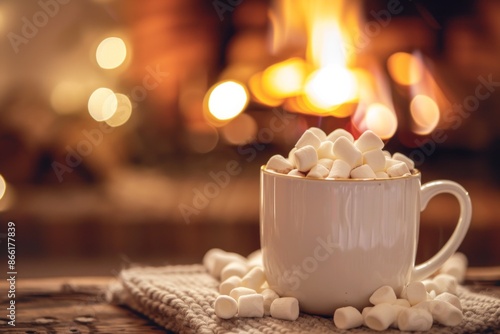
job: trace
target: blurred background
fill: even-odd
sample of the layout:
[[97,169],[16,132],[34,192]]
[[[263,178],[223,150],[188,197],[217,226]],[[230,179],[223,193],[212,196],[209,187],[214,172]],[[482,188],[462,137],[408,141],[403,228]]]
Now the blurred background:
[[[57,0],[23,1],[0,1],[0,117],[0,211],[2,254],[9,220],[15,222],[18,277],[39,277],[59,275],[113,275],[123,267],[139,263],[151,265],[198,262],[212,246],[247,254],[259,247],[259,168],[275,153],[286,155],[304,130],[315,125],[327,133],[341,126],[356,135],[369,128],[385,139],[387,150],[403,152],[415,160],[425,182],[441,178],[458,181],[469,191],[473,205],[472,225],[460,250],[467,255],[472,266],[500,265],[500,16],[500,2],[494,0],[462,1],[398,0],[378,1],[194,0],[89,0],[85,1]],[[438,195],[422,214],[418,261],[429,258],[444,244],[454,228],[458,215],[458,205],[450,195]]]

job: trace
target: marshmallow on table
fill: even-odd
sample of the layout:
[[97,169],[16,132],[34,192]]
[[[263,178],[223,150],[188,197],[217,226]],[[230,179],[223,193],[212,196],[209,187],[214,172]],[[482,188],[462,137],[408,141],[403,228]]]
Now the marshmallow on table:
[[450,304],[454,306],[461,311],[462,311],[462,306],[460,301],[458,297],[448,292],[443,292],[435,297],[434,300],[439,300],[450,303]]
[[256,294],[257,292],[253,289],[252,289],[245,287],[236,287],[230,291],[230,296],[237,301],[238,301],[240,297],[245,295]]
[[400,312],[397,320],[399,329],[403,331],[425,331],[429,330],[432,326],[433,322],[433,318],[430,312],[424,309],[414,308],[406,308]]
[[355,147],[353,143],[349,141],[346,137],[340,137],[334,142],[333,149],[334,154],[337,159],[341,159],[347,163],[352,167],[359,166],[362,162],[362,153]]
[[386,303],[382,303],[376,305],[365,314],[364,321],[365,325],[372,329],[379,331],[385,330],[395,322],[397,315],[397,309],[393,305]]
[[310,145],[307,145],[296,150],[293,155],[294,159],[297,169],[301,172],[308,172],[311,168],[317,164],[318,158],[317,153],[314,147]]
[[330,171],[323,165],[322,164],[318,164],[314,166],[313,166],[309,172],[308,171],[307,177],[311,178],[322,179],[326,178],[328,175]]
[[290,171],[287,175],[302,177],[305,177],[305,174],[301,172],[297,169],[294,169]]
[[429,300],[415,305],[414,309],[424,309],[431,313],[434,320],[445,326],[455,326],[459,324],[463,319],[463,312],[451,304],[442,300]]
[[220,280],[223,281],[232,276],[234,276],[243,277],[249,270],[248,265],[242,262],[231,262],[226,265],[222,270],[220,274]]
[[407,299],[401,298],[399,298],[391,304],[405,307],[409,307],[407,308],[411,307],[410,303]]
[[285,174],[292,170],[293,169],[293,165],[291,164],[289,160],[278,154],[273,156],[269,159],[269,160],[266,165],[266,169],[274,170],[274,171]]
[[351,306],[346,306],[348,307],[344,307],[336,309],[334,313],[333,320],[336,327],[340,329],[350,329],[358,327],[363,325],[363,317],[361,313],[355,308]]
[[383,303],[388,303],[392,304],[392,303],[396,302],[397,298],[395,293],[392,287],[387,285],[383,286],[378,289],[370,296],[369,301],[374,305],[380,304]]
[[377,149],[381,150],[384,146],[384,144],[380,137],[370,130],[366,130],[354,143],[354,145],[362,152],[366,152],[372,150]]
[[253,268],[242,278],[241,282],[241,286],[256,290],[266,281],[266,277],[262,267],[258,266],[257,266]]
[[202,260],[202,263],[206,269],[210,272],[213,270],[214,262],[215,262],[215,258],[217,254],[225,254],[226,252],[221,249],[217,248],[212,248],[206,252]]
[[246,294],[248,295],[243,295],[239,297],[238,302],[238,317],[264,317],[264,302],[262,294]]
[[220,318],[225,319],[229,319],[234,317],[238,311],[238,305],[236,301],[232,298],[228,296],[224,295],[219,295],[215,301],[214,307],[215,311],[215,314]]
[[251,253],[247,256],[247,265],[249,268],[250,269],[256,266],[263,266],[262,250],[261,249],[257,249],[257,250]]
[[396,304],[391,304],[395,313],[395,319],[391,325],[389,327],[398,328],[398,322],[399,314],[404,310],[408,308],[404,306]]
[[444,263],[440,269],[440,273],[447,274],[454,276],[459,283],[464,281],[466,271],[468,263],[467,257],[462,253],[458,252],[454,254]]
[[343,160],[338,159],[333,162],[333,163],[327,178],[348,178],[350,174],[351,168],[351,166]]
[[352,135],[352,134],[345,130],[340,128],[338,128],[330,133],[327,137],[326,140],[333,142],[335,142],[338,138],[343,137],[347,138],[350,142],[354,142],[354,138]]
[[373,171],[368,165],[364,164],[364,165],[359,166],[351,170],[350,174],[351,178],[360,179],[376,178],[376,174]]
[[219,278],[222,270],[227,264],[234,262],[240,262],[245,263],[247,259],[237,253],[227,252],[221,253],[217,252],[212,255],[213,257],[210,268],[208,268],[211,275],[216,278]]
[[322,141],[326,140],[327,136],[323,130],[319,128],[315,127],[311,127],[308,129],[312,132]]
[[265,315],[270,315],[270,307],[274,300],[279,298],[279,296],[274,290],[267,288],[268,289],[264,289],[261,293],[263,297],[264,303],[264,311]]
[[363,153],[363,164],[365,164],[369,165],[371,169],[375,172],[383,172],[385,169],[385,157],[383,153],[380,149],[375,149],[373,150],[367,151]]
[[403,154],[398,152],[397,152],[393,154],[392,159],[404,162],[407,166],[409,170],[413,170],[415,166],[413,160],[412,160]]
[[411,282],[405,287],[404,292],[405,296],[408,301],[412,306],[427,300],[427,293],[425,285],[422,282],[418,281],[415,281]]
[[299,149],[306,146],[311,146],[316,150],[320,147],[321,141],[314,133],[314,132],[309,129],[308,128],[299,139],[296,144],[295,146],[298,150]]
[[364,307],[361,313],[361,314],[363,318],[363,325],[367,326],[364,320],[365,319],[367,314],[373,307],[374,306],[366,306],[368,307]]
[[400,162],[390,167],[386,170],[387,174],[391,177],[397,177],[402,176],[406,174],[410,174],[410,172],[407,166],[404,162]]
[[330,170],[332,166],[334,161],[332,159],[324,158],[323,159],[319,159],[317,164],[322,165],[330,171]]
[[382,179],[389,178],[389,175],[385,172],[375,172],[376,178],[378,179]]
[[438,291],[439,289],[438,285],[431,279],[426,279],[421,282],[425,285],[426,291],[430,293],[432,291]]
[[270,307],[270,313],[272,317],[278,319],[294,321],[298,318],[299,314],[299,304],[297,299],[293,297],[284,297],[282,298],[278,298],[273,301]]
[[457,285],[458,285],[457,281],[455,277],[447,274],[437,274],[433,279],[437,286],[439,291],[436,291],[437,294],[440,294],[444,292],[448,292],[456,295],[457,291]]
[[233,289],[241,286],[241,278],[237,276],[231,276],[223,281],[219,286],[219,293],[222,295],[230,295],[230,293]]
[[335,158],[335,156],[333,152],[333,147],[334,143],[330,141],[325,141],[321,143],[319,148],[317,149],[318,159],[322,159],[325,158],[334,160]]

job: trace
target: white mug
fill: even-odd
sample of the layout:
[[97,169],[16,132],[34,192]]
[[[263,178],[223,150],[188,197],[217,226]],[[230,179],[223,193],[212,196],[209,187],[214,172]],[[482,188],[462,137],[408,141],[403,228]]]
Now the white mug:
[[[456,251],[466,234],[470,223],[472,209],[470,199],[464,188],[455,182],[444,180],[430,182],[421,186],[419,171],[410,176],[373,180],[323,180],[283,175],[261,168],[260,232],[263,263],[268,283],[280,296],[297,297],[302,312],[331,316],[336,308],[353,305],[359,309],[369,305],[369,296],[378,288],[384,285],[392,286],[398,294],[409,281],[424,279],[433,273]],[[460,205],[460,216],[454,232],[445,245],[430,260],[415,266],[416,251],[418,242],[420,214],[431,198],[440,193],[449,193],[456,197]]]

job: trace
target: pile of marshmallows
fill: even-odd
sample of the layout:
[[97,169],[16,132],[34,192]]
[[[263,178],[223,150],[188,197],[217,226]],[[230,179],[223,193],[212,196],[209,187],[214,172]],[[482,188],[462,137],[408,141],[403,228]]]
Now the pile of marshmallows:
[[[454,326],[459,324],[463,319],[462,307],[459,299],[456,295],[458,283],[463,281],[467,265],[467,258],[462,253],[456,253],[444,264],[437,275],[431,279],[411,282],[406,285],[398,298],[391,286],[383,286],[373,292],[369,300],[372,305],[364,308],[362,312],[351,306],[336,309],[333,316],[334,325],[340,329],[350,329],[364,325],[374,330],[383,331],[391,327],[406,331],[428,331],[435,322],[445,326]],[[220,249],[212,249],[207,252],[203,259],[203,264],[211,275],[220,280],[219,293],[214,305],[215,313],[219,318],[228,319],[235,317],[257,317],[270,316],[274,318],[293,321],[299,317],[299,303],[297,299],[292,297],[281,297],[268,286],[262,264],[262,255],[260,250],[254,252],[246,258],[236,253],[226,252]]]
[[411,159],[400,153],[395,153],[391,156],[389,152],[383,150],[384,142],[373,132],[367,129],[356,141],[350,133],[343,129],[337,129],[327,135],[319,128],[312,127],[305,131],[289,154],[287,159],[280,155],[275,155],[270,158],[266,166],[266,170],[271,170],[283,174],[320,179],[348,178],[359,179],[380,179],[410,175],[414,167],[414,163]]

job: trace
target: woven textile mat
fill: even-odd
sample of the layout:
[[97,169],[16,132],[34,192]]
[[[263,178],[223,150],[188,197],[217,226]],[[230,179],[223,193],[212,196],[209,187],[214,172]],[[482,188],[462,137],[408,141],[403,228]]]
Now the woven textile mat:
[[[147,267],[140,267],[123,270],[120,274],[120,284],[110,290],[112,300],[136,310],[166,329],[179,333],[375,333],[369,329],[365,327],[350,330],[339,330],[334,326],[332,317],[322,317],[303,314],[295,321],[285,321],[269,317],[259,318],[235,318],[228,320],[219,319],[215,314],[213,306],[218,293],[218,281],[210,276],[202,265],[183,265],[181,266]],[[500,333],[500,299],[471,292],[461,287],[458,294],[464,310],[464,320],[460,325],[453,327],[446,327],[435,324],[431,330],[425,333]],[[402,333],[397,330],[391,329],[386,333]]]

